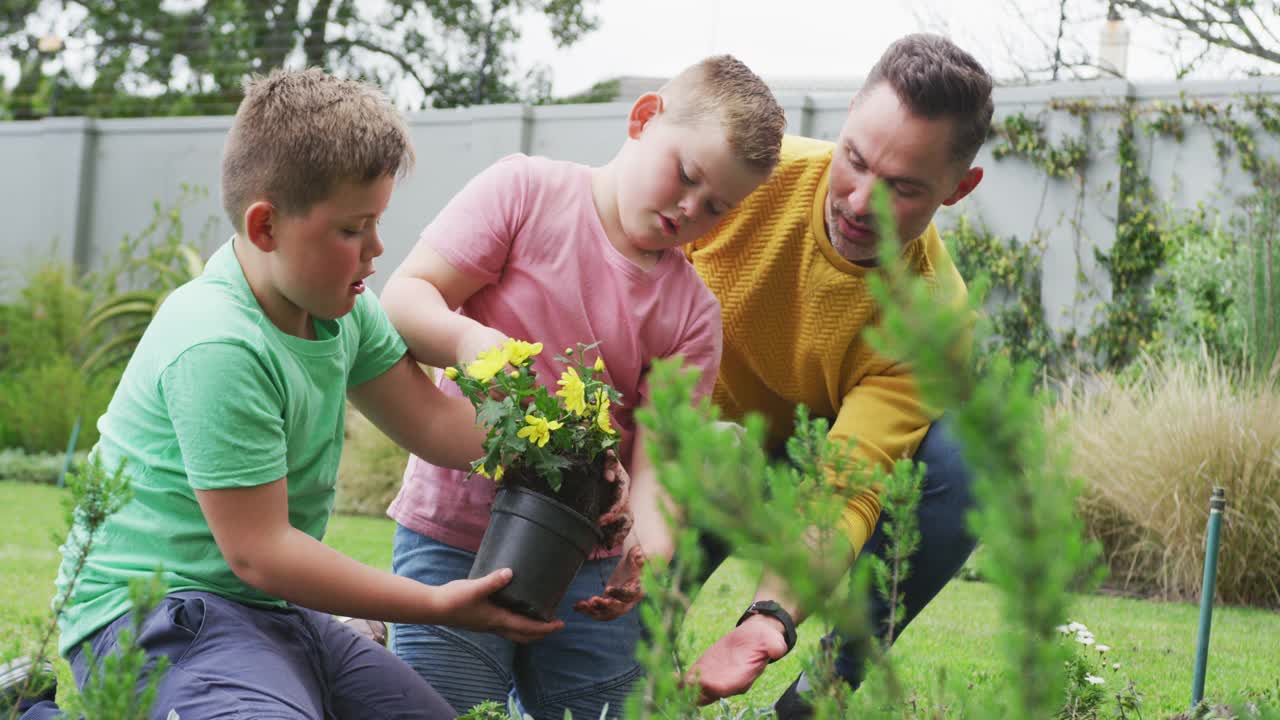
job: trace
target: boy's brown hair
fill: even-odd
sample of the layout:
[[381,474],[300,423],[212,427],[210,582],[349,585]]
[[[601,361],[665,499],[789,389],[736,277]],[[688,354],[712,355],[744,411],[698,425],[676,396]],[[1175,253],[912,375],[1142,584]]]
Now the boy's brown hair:
[[894,42],[872,68],[858,93],[859,97],[882,82],[888,83],[902,103],[914,114],[926,118],[951,117],[955,131],[952,144],[952,157],[968,166],[973,160],[989,134],[993,112],[992,92],[993,78],[973,56],[940,35],[919,33],[906,36]]
[[415,159],[404,120],[380,89],[365,83],[335,78],[316,68],[299,71],[276,70],[267,76],[250,78],[225,146],[222,167],[223,206],[237,232],[244,233],[243,216],[249,204],[265,199],[284,213],[295,216],[307,213],[315,204],[327,198],[341,182],[369,182],[388,175],[399,176],[410,170]]
[[665,108],[674,122],[685,124],[709,118],[719,119],[725,130],[731,151],[739,160],[756,169],[768,172],[777,164],[786,122],[785,114],[767,85],[743,63],[730,55],[720,55],[707,58],[677,74],[658,91],[665,101]]

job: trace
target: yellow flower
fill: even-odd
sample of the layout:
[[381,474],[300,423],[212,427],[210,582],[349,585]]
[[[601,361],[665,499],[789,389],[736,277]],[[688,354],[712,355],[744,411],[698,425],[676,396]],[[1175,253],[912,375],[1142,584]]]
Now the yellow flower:
[[585,395],[585,384],[572,366],[564,372],[558,382],[562,389],[556,392],[557,396],[564,398],[566,409],[578,415],[585,415],[586,411]]
[[451,380],[456,380],[459,374],[457,368],[450,366],[444,370],[444,373],[447,378]]
[[530,443],[536,444],[540,447],[545,446],[549,440],[551,432],[562,427],[562,423],[558,421],[549,421],[544,418],[530,414],[525,416],[526,426],[518,431],[517,436],[528,439]]
[[605,365],[602,356],[598,356],[593,368],[597,372],[603,372],[605,369]]
[[543,348],[542,343],[530,343],[525,341],[509,339],[504,342],[503,349],[509,362],[515,366],[519,366],[523,365],[532,357],[540,354]]
[[477,359],[466,365],[466,374],[474,379],[484,381],[489,380],[507,365],[507,354],[501,349],[496,347],[478,354]]
[[509,372],[510,377],[514,378],[519,376],[519,371],[517,370],[513,370]]
[[[491,479],[495,482],[500,482],[504,475],[504,470],[503,466],[499,465],[493,474]],[[484,465],[480,465],[476,470],[476,473],[486,478],[491,478],[490,473],[485,469]]]
[[603,432],[610,435],[614,434],[615,432],[611,425],[609,412],[610,400],[604,390],[598,390],[596,398],[597,410],[596,423],[597,427]]

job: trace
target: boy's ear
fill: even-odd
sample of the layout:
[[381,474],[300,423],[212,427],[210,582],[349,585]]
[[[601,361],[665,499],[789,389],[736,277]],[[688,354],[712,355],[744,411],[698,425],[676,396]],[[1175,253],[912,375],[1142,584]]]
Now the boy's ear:
[[662,96],[651,91],[639,97],[634,103],[629,116],[628,134],[631,139],[638,139],[648,122],[661,113],[664,107],[664,102]]
[[262,252],[272,252],[276,247],[276,241],[275,237],[277,214],[273,205],[265,200],[260,200],[251,204],[245,211],[243,219],[247,239]]

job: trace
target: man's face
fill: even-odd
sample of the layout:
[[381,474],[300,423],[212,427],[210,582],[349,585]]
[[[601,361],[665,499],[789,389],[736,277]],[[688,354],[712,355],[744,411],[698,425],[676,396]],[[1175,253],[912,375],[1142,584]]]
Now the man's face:
[[974,188],[982,173],[980,168],[967,168],[952,157],[953,120],[945,117],[931,120],[916,115],[903,105],[889,84],[883,82],[854,98],[834,151],[825,210],[826,225],[833,246],[842,257],[854,262],[876,259],[879,239],[871,206],[871,189],[876,180],[886,183],[899,236],[904,243],[913,240],[926,230],[940,204],[953,204]]

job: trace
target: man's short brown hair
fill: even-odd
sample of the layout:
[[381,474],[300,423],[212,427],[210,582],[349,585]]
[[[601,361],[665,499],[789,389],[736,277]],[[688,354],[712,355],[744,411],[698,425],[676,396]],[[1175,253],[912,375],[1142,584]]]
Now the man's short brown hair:
[[249,79],[225,147],[222,166],[223,206],[237,232],[244,232],[243,215],[249,204],[265,199],[287,215],[303,215],[344,182],[369,182],[384,176],[405,174],[413,165],[413,151],[403,118],[379,89],[363,82],[339,79],[313,68],[301,71],[276,70],[267,76]]
[[973,161],[989,133],[993,111],[991,76],[975,58],[942,36],[922,33],[908,35],[894,42],[885,52],[870,72],[857,95],[861,95],[883,82],[888,83],[902,103],[914,114],[930,119],[949,117],[953,120],[954,134],[952,146],[953,158],[967,165]]
[[718,119],[725,129],[730,149],[738,159],[749,166],[765,172],[771,171],[778,161],[786,121],[785,114],[767,85],[743,63],[730,55],[720,55],[707,58],[681,72],[665,84],[659,91],[674,122],[685,124],[706,119]]

